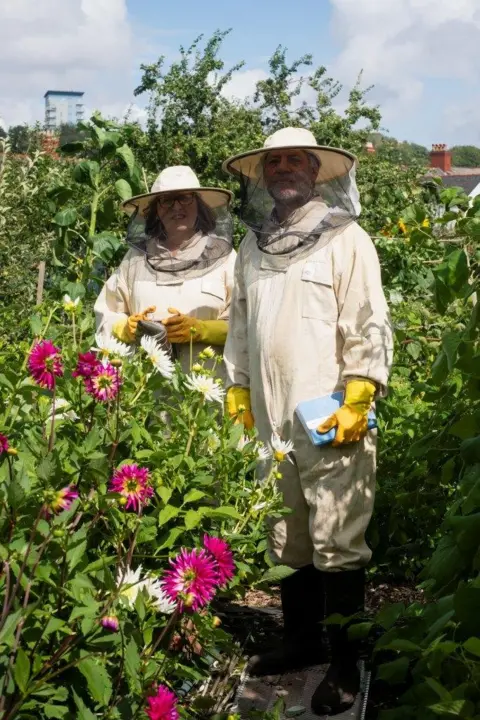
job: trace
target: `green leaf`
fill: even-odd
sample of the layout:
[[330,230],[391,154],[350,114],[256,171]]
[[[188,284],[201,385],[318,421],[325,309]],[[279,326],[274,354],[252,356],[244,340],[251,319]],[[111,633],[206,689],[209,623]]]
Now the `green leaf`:
[[187,530],[191,530],[196,527],[202,522],[203,516],[200,512],[194,510],[190,510],[185,514],[184,523],[185,521],[185,526]]
[[480,658],[480,638],[476,637],[472,637],[463,643],[464,649],[470,653]]
[[408,672],[410,662],[407,657],[400,657],[393,661],[379,665],[377,669],[376,679],[385,681],[390,684],[399,684],[403,683]]
[[54,617],[50,617],[43,633],[45,637],[65,626],[66,621],[59,618]]
[[159,527],[167,523],[172,519],[178,516],[179,512],[180,512],[180,508],[171,505],[167,505],[161,510],[159,514],[158,521]]
[[392,627],[405,610],[405,607],[403,603],[397,603],[393,604],[389,604],[385,606],[380,610],[375,619],[377,623],[385,629],[388,630]]
[[480,436],[468,439],[463,442],[460,448],[460,453],[462,458],[466,464],[472,465],[480,462]]
[[350,640],[358,640],[366,638],[369,634],[375,623],[369,621],[367,622],[358,622],[351,625],[348,629],[347,633]]
[[451,700],[451,695],[438,681],[431,677],[427,677],[425,680],[426,684],[435,692],[442,701],[446,701]]
[[76,165],[73,171],[73,176],[76,182],[80,184],[87,185],[93,189],[97,189],[100,169],[99,164],[95,161],[87,160],[83,160]]
[[7,497],[9,505],[13,508],[16,509],[20,507],[25,498],[25,493],[19,481],[15,479],[8,485],[7,492]]
[[454,605],[456,617],[462,624],[462,629],[472,635],[476,636],[480,634],[480,616],[478,612],[480,605],[480,588],[469,585],[463,585],[457,590],[454,597]]
[[170,549],[174,544],[180,535],[184,534],[185,528],[183,527],[178,527],[178,526],[171,529],[169,533],[164,542],[157,547],[157,551],[166,549]]
[[64,208],[57,213],[53,219],[53,222],[57,225],[61,227],[68,227],[75,224],[77,217],[77,212],[75,208]]
[[133,193],[130,185],[125,179],[120,179],[115,182],[115,188],[118,195],[121,200],[125,201],[129,199],[133,196]]
[[73,688],[73,694],[74,700],[78,710],[77,719],[75,720],[98,720],[97,715],[92,712],[85,704],[82,699],[78,695]]
[[262,576],[259,581],[261,583],[270,583],[274,584],[279,582],[284,579],[290,576],[296,571],[291,568],[283,565],[279,565],[268,569]]
[[447,359],[448,370],[451,372],[455,366],[457,360],[458,352],[459,347],[462,342],[462,338],[460,334],[453,331],[450,331],[445,334],[442,339],[442,347]]
[[46,704],[43,709],[43,711],[47,718],[57,718],[61,719],[65,717],[68,712],[69,712],[68,707],[64,706],[54,705],[50,704]]
[[103,707],[107,705],[112,695],[112,683],[105,666],[91,658],[86,658],[80,661],[77,667],[85,678],[87,682],[88,689],[94,701],[98,703]]
[[157,490],[157,492],[164,504],[167,504],[171,498],[173,493],[171,489],[164,486],[160,486]]
[[132,151],[128,145],[124,144],[116,150],[116,155],[121,158],[125,163],[127,167],[130,177],[132,177],[134,173],[135,165],[135,159]]
[[18,650],[13,673],[15,681],[20,690],[24,693],[28,685],[28,681],[30,676],[31,666],[30,661],[24,650],[21,648]]
[[466,700],[451,700],[431,705],[427,708],[436,714],[444,716],[445,715],[455,715],[457,716],[461,714],[465,705]]
[[139,675],[140,661],[140,657],[136,643],[132,636],[126,648],[125,655],[125,669],[136,691],[138,691],[141,687]]
[[202,491],[197,489],[191,489],[185,496],[183,500],[183,504],[186,504],[191,502],[195,502],[205,497],[205,492]]
[[407,345],[407,353],[415,360],[417,360],[420,356],[422,350],[422,346],[418,343],[416,342],[412,342]]
[[77,566],[80,561],[84,558],[87,546],[87,542],[85,541],[78,542],[73,548],[69,549],[66,555],[67,560],[69,569],[71,571]]
[[233,507],[229,506],[221,506],[217,508],[202,507],[198,509],[207,517],[214,518],[232,518],[238,520],[242,519],[243,516]]
[[448,360],[447,356],[442,349],[437,356],[432,366],[431,374],[434,385],[441,385],[448,376]]
[[4,644],[9,645],[11,644],[16,628],[22,614],[22,609],[21,609],[13,613],[8,616],[2,629],[0,632],[0,645]]
[[406,639],[399,638],[395,638],[387,644],[381,647],[382,650],[393,650],[407,653],[414,652],[416,653],[421,651],[420,646]]

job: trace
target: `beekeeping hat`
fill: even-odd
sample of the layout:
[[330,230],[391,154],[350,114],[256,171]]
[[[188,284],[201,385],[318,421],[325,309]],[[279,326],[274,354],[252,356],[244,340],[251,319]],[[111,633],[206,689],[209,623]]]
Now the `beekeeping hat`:
[[[233,222],[228,208],[232,195],[230,191],[218,188],[202,187],[194,171],[189,166],[173,166],[164,169],[158,176],[153,185],[150,193],[135,196],[123,203],[123,208],[130,216],[127,231],[127,243],[145,255],[147,263],[144,269],[145,275],[144,280],[152,279],[155,272],[155,282],[170,284],[184,279],[202,276],[224,260],[232,250]],[[180,195],[193,194],[197,199],[197,217],[192,236],[172,253],[168,248],[168,237],[158,214],[155,199],[171,196],[172,200]]]
[[148,207],[154,197],[167,194],[186,193],[196,193],[210,209],[214,209],[228,205],[232,197],[232,193],[228,190],[217,188],[201,187],[198,177],[189,166],[172,166],[164,169],[158,176],[152,186],[150,193],[138,195],[126,200],[121,207],[129,214],[136,212],[143,213]]
[[316,157],[320,163],[316,183],[326,182],[345,175],[356,165],[356,157],[347,151],[332,147],[318,145],[312,132],[304,128],[287,127],[279,130],[266,138],[263,148],[259,148],[233,156],[223,163],[223,169],[227,172],[234,175],[241,175],[263,183],[263,163],[266,155],[270,152],[276,150],[300,149]]
[[[356,159],[349,151],[326,146],[319,146],[312,132],[303,128],[288,127],[277,131],[265,139],[264,147],[233,156],[224,162],[223,169],[238,178],[240,183],[240,200],[239,215],[244,224],[256,234],[258,249],[270,254],[303,254],[318,248],[320,238],[325,243],[346,225],[354,221],[360,213],[359,195],[355,179]],[[308,167],[298,162],[298,151],[303,151],[308,156]],[[274,170],[265,177],[265,170],[270,161]]]

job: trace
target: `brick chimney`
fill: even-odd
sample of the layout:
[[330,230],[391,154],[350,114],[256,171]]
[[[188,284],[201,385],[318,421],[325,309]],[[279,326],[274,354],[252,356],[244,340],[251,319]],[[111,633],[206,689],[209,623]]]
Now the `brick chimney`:
[[451,171],[452,163],[452,158],[450,150],[447,149],[447,145],[443,144],[433,144],[432,149],[430,155],[430,166],[433,168],[437,168],[447,173]]

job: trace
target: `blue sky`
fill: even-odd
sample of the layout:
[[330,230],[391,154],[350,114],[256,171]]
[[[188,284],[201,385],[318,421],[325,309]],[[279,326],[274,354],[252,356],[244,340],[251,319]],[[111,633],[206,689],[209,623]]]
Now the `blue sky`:
[[108,115],[121,116],[132,103],[134,116],[144,117],[144,98],[133,98],[133,89],[138,83],[140,62],[153,62],[163,53],[169,62],[177,56],[179,45],[188,46],[200,32],[209,37],[215,29],[232,29],[220,54],[228,67],[243,59],[247,65],[235,78],[229,91],[241,97],[252,94],[256,80],[264,77],[269,57],[280,43],[288,48],[288,59],[293,61],[305,53],[313,53],[315,66],[325,64],[330,75],[350,88],[363,67],[365,85],[376,85],[369,98],[381,106],[384,126],[395,137],[430,145],[435,142],[452,144],[471,143],[480,145],[480,0],[265,0],[243,0],[234,4],[217,0],[173,0],[34,0],[9,0],[0,4],[0,63],[10,71],[0,75],[0,115],[6,125],[43,119],[43,93],[48,89],[84,89],[87,109],[98,108]]

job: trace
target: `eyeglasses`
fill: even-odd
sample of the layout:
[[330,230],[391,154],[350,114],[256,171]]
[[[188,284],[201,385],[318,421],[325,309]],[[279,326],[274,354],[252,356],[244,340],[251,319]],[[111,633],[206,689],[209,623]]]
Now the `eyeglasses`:
[[160,207],[168,209],[172,209],[177,201],[181,206],[187,206],[192,204],[194,197],[194,193],[186,193],[184,194],[171,196],[161,197],[159,198],[158,203]]

